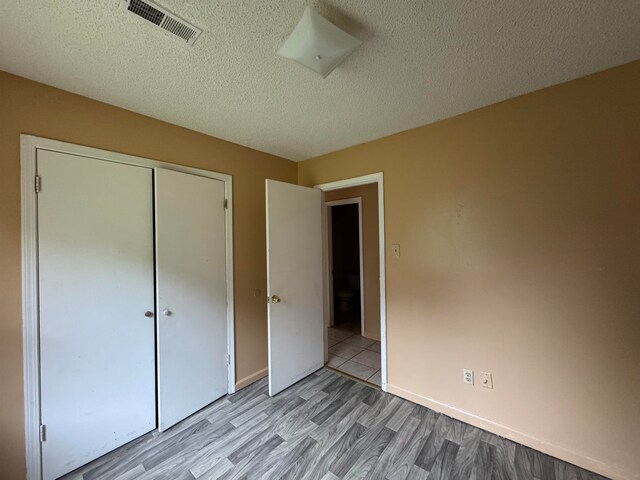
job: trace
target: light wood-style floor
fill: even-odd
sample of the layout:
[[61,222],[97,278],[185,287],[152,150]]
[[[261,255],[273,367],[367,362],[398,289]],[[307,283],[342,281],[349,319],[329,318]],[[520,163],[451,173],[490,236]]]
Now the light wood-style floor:
[[152,432],[66,476],[65,480],[116,479],[120,480],[251,479],[428,479],[594,480],[604,478],[425,408],[323,369],[273,398],[268,397],[266,378],[232,395],[223,398],[166,432]]

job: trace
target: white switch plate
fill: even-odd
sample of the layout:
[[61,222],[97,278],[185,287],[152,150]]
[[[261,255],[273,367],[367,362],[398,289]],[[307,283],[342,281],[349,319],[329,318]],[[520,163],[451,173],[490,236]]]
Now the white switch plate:
[[395,258],[400,258],[400,245],[398,244],[392,244],[392,257]]
[[493,389],[492,374],[487,372],[481,372],[480,377],[482,387],[486,388]]
[[471,385],[475,384],[474,383],[474,375],[473,370],[469,369],[463,369],[463,383]]

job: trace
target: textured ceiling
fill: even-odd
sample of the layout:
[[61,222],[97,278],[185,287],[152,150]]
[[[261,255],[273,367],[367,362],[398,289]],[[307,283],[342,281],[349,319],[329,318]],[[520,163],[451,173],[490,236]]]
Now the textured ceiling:
[[[298,161],[405,130],[640,58],[640,0],[406,0],[342,0],[315,2],[300,0],[159,0],[161,5],[206,30],[191,48],[119,8],[119,0],[0,0],[0,68],[12,73],[250,147]],[[294,27],[308,3],[333,22],[365,43],[326,79],[275,54]]]

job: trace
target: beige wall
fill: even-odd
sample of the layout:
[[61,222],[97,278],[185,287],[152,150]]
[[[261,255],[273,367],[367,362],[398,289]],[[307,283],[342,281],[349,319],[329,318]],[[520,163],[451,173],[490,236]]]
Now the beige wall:
[[325,192],[325,202],[360,197],[362,209],[363,276],[364,280],[364,311],[365,317],[364,336],[380,341],[380,310],[379,253],[378,200],[377,183],[360,186]]
[[[23,133],[225,173],[233,175],[234,200],[234,242],[237,381],[264,369],[267,363],[266,322],[266,287],[264,179],[269,178],[296,183],[296,163],[172,125],[14,76],[0,72],[0,225],[0,404],[0,462],[3,479],[25,478],[24,454],[21,308],[20,183],[19,135]],[[261,289],[262,295],[254,297],[254,289]]]
[[[391,391],[616,478],[640,478],[640,177],[640,61],[537,92],[443,121],[301,163],[298,183],[308,186],[380,171],[384,172],[386,245],[401,244],[401,259],[392,259],[387,248],[388,376]],[[493,373],[495,389],[465,386],[462,382],[462,367]]]
[[[389,381],[391,391],[616,478],[640,478],[640,448],[637,439],[640,424],[640,190],[640,61],[498,104],[441,122],[299,164],[298,183],[308,185],[384,171],[386,242],[401,244],[401,259],[387,258]],[[266,308],[262,297],[254,298],[254,289],[266,290],[264,234],[264,177],[295,182],[296,166],[291,162],[0,72],[0,312],[0,462],[3,478],[24,478],[24,462],[20,263],[19,133],[30,134],[232,174],[234,178],[235,295],[238,381],[266,367]],[[495,390],[464,386],[461,381],[462,367],[493,372]]]

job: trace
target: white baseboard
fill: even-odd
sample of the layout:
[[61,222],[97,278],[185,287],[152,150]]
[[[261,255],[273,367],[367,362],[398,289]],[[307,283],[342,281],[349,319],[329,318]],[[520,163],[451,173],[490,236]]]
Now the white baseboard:
[[268,366],[241,379],[236,382],[236,391],[237,391],[265,377],[268,375]]
[[630,472],[620,467],[608,464],[602,461],[531,436],[525,433],[449,405],[423,396],[388,383],[388,392],[459,420],[539,451],[567,462],[615,480],[640,480],[640,474],[636,472]]

